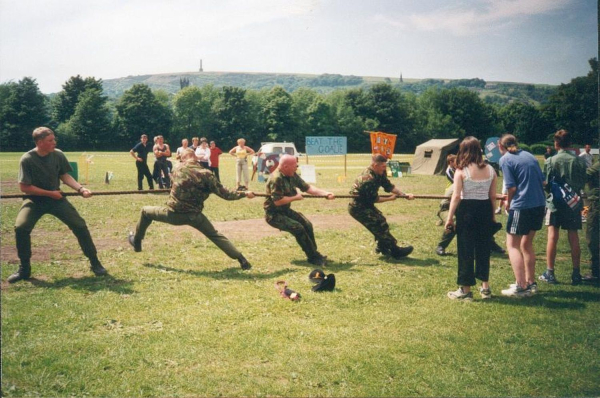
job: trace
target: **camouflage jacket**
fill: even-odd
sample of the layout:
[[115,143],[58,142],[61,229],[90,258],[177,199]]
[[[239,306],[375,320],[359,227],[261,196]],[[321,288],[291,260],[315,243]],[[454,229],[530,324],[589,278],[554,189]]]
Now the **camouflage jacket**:
[[378,192],[380,187],[383,187],[386,192],[391,192],[395,186],[390,181],[385,174],[381,175],[376,174],[369,166],[357,177],[349,194],[359,196],[353,199],[350,205],[372,206],[376,203],[379,197]]
[[194,162],[182,163],[174,169],[172,178],[173,180],[170,195],[166,205],[176,212],[202,212],[204,205],[204,201],[213,193],[226,200],[237,200],[245,197],[245,194],[240,192],[233,192],[224,187],[216,178],[211,171],[203,168],[198,164]]
[[277,206],[273,203],[285,197],[295,196],[297,192],[296,188],[299,188],[302,192],[306,192],[311,187],[302,178],[295,173],[290,178],[284,175],[277,169],[270,175],[266,185],[266,192],[268,196],[264,203],[263,207],[266,213],[273,213],[285,211],[291,207],[291,204],[287,204],[282,206]]
[[[550,189],[549,182],[552,176],[558,177],[562,180],[570,185],[573,190],[579,193],[584,187],[586,180],[586,164],[583,159],[561,148],[556,155],[546,160],[544,167],[544,173],[546,184],[545,188],[549,193]],[[555,212],[556,208],[552,200],[552,195],[547,195],[546,206],[551,212]]]
[[600,166],[600,161],[596,161],[592,166],[587,169],[587,189],[586,193],[589,201],[594,201],[598,203],[600,196],[600,182],[599,178]]

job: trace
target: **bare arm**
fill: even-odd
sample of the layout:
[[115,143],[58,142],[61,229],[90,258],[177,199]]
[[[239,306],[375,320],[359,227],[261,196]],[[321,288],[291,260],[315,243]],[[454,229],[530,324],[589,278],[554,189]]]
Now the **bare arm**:
[[247,146],[245,146],[245,148],[248,153],[248,154],[252,155],[256,152],[253,149]]
[[141,161],[141,157],[140,159],[133,150],[130,150],[130,153],[135,160],[136,158],[136,161]]
[[[496,223],[495,216],[495,212],[494,212],[496,201],[496,189],[497,177],[495,172],[493,172],[493,179],[491,185],[490,184],[489,196],[492,206],[492,221]],[[508,210],[508,206],[507,204],[507,208]]]
[[307,191],[309,194],[314,195],[327,196],[327,200],[331,200],[335,199],[335,195],[331,192],[326,191],[311,185],[310,185],[308,190]]
[[65,185],[67,185],[76,191],[81,193],[84,198],[88,198],[92,196],[92,192],[89,189],[85,188],[80,184],[69,174],[64,174],[60,176],[60,178]]
[[448,213],[447,220],[445,226],[447,230],[454,226],[454,216],[457,208],[461,201],[461,194],[463,187],[463,171],[460,169],[456,171],[454,181],[454,189],[450,204],[449,212]]

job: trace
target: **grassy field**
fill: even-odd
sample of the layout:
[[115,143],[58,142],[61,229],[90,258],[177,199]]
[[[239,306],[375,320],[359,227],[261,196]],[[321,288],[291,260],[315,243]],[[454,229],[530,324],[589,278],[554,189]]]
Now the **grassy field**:
[[[500,297],[500,291],[514,281],[507,256],[493,255],[490,282],[495,298],[467,303],[448,301],[445,293],[456,288],[456,256],[440,257],[433,252],[443,229],[435,225],[438,200],[395,201],[378,206],[390,220],[392,232],[401,242],[416,247],[411,257],[397,262],[375,255],[372,235],[347,215],[347,200],[307,199],[292,206],[313,220],[320,251],[331,259],[325,271],[335,273],[338,283],[334,293],[312,293],[308,275],[312,269],[292,237],[264,226],[261,198],[228,202],[213,196],[207,202],[205,213],[236,245],[254,266],[247,273],[192,228],[153,224],[149,229],[142,253],[134,253],[126,242],[127,231],[135,226],[141,206],[164,204],[166,195],[137,194],[70,199],[86,220],[110,277],[93,277],[72,233],[62,223],[49,216],[41,219],[32,235],[34,257],[32,264],[34,280],[10,285],[2,282],[2,396],[112,397],[255,396],[600,396],[600,290],[590,286],[570,286],[570,255],[565,235],[560,238],[556,276],[563,283],[553,286],[541,285],[538,296],[521,300]],[[86,175],[84,164],[79,165],[79,179],[94,191],[136,189],[134,160],[126,153],[95,153]],[[368,155],[348,155],[346,178],[342,158],[310,158],[317,168],[317,186],[346,195],[354,176],[368,164]],[[2,281],[17,269],[13,225],[21,201],[1,200],[2,238]],[[441,195],[447,183],[443,177],[411,175],[392,180],[407,192]],[[19,154],[0,153],[0,175],[3,193],[17,193],[16,178]],[[303,296],[299,303],[281,299],[273,284],[282,279]],[[234,186],[234,159],[223,156],[220,174],[226,186]],[[539,273],[545,268],[545,228],[535,240]],[[587,272],[589,255],[583,244],[583,271]],[[264,186],[254,180],[250,188],[262,193]],[[115,176],[108,185],[103,182],[107,170]],[[71,162],[79,160],[81,153],[68,153]],[[499,232],[496,240],[504,246],[505,236]],[[456,253],[455,241],[448,250]]]

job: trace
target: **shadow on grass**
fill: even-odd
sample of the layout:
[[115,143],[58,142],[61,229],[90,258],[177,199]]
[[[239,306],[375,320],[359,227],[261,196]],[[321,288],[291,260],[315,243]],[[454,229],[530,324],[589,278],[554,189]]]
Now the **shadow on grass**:
[[541,292],[532,297],[526,298],[515,298],[500,296],[496,296],[494,301],[500,304],[524,307],[544,307],[552,309],[579,310],[587,307],[586,302],[596,302],[600,301],[600,293],[584,291],[574,291],[554,290]]
[[319,266],[312,264],[305,260],[293,260],[289,262],[293,265],[304,267],[312,269],[322,269],[327,272],[340,271],[347,270],[355,266],[356,264],[348,262],[338,262],[328,259],[325,266]]
[[394,264],[410,266],[418,266],[422,267],[435,266],[440,266],[440,260],[432,258],[420,259],[410,257],[406,257],[401,259],[395,259],[391,257],[387,256],[380,256],[381,261],[385,262],[389,264]]
[[50,282],[33,278],[29,280],[34,286],[46,288],[61,289],[67,287],[77,290],[92,292],[96,292],[104,290],[108,290],[115,293],[122,294],[132,294],[137,292],[131,288],[133,282],[126,280],[118,279],[110,275],[106,275],[101,277],[93,276],[87,276],[79,278],[71,277],[60,279]]
[[254,271],[244,271],[238,267],[232,267],[217,271],[212,270],[208,271],[199,270],[181,269],[165,266],[160,264],[144,263],[143,266],[160,270],[185,274],[199,277],[203,276],[221,280],[226,279],[235,279],[239,280],[256,279],[269,279],[278,277],[289,272],[289,269],[282,269],[274,272],[266,273],[258,273]]

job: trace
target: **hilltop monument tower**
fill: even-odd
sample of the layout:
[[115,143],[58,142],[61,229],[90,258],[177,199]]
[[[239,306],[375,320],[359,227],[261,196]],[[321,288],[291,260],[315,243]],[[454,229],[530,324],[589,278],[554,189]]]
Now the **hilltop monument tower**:
[[401,71],[399,82],[402,83],[403,83],[403,80],[402,73]]
[[202,61],[202,59],[200,59],[200,63],[199,72],[203,72]]

